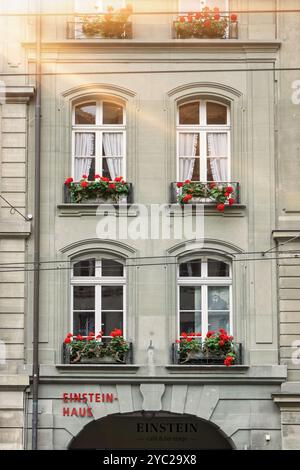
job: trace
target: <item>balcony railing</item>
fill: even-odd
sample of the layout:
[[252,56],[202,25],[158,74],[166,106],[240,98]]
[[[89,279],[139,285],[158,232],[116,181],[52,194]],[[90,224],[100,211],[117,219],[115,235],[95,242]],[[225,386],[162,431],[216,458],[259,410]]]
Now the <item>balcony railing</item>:
[[[216,184],[220,188],[227,186],[231,186],[234,190],[231,196],[235,199],[235,204],[240,204],[240,186],[238,182],[217,182],[213,181],[207,182],[201,182],[193,181],[192,183],[198,184],[198,183],[202,185],[203,191],[203,197],[193,197],[190,202],[192,204],[215,204],[216,202],[209,197],[210,187],[212,183]],[[178,203],[178,196],[181,192],[181,189],[177,187],[177,182],[172,182],[170,189],[170,202],[173,204]]]
[[100,27],[101,22],[97,22],[94,17],[90,17],[90,19],[84,20],[81,18],[75,21],[71,22],[67,22],[67,39],[132,39],[132,22],[123,22],[113,21]]
[[[178,365],[224,365],[224,361],[226,357],[226,354],[222,352],[213,352],[205,353],[202,351],[192,354],[187,358],[182,358],[179,353],[179,345],[176,343],[172,343],[172,358],[173,364]],[[242,348],[242,343],[235,343],[233,344],[235,355],[235,360],[233,365],[243,365]]]
[[119,200],[116,201],[111,199],[101,198],[92,198],[84,199],[80,202],[77,202],[73,200],[72,195],[66,185],[63,186],[63,202],[66,204],[98,204],[96,205],[103,204],[112,204],[116,205],[121,204],[132,204],[133,202],[133,184],[131,183],[126,183],[129,188],[129,192],[127,196],[121,195],[119,199]]
[[173,22],[173,39],[192,39],[190,38],[199,39],[238,39],[238,21],[232,21],[230,15],[220,15],[220,19],[218,21],[209,19],[207,24],[204,19],[197,19],[197,17],[188,15],[181,15],[177,20]]
[[72,358],[71,355],[70,346],[64,343],[62,350],[62,360],[63,364],[113,364],[117,365],[126,364],[133,364],[133,350],[132,343],[128,343],[129,345],[129,350],[121,356],[115,357],[117,356],[106,356],[98,358],[97,357],[85,358]]

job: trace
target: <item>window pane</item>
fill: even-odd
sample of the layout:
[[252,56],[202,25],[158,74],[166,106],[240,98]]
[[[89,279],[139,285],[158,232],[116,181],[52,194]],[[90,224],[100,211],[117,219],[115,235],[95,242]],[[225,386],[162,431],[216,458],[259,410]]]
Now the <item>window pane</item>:
[[103,102],[103,124],[123,124],[123,107],[114,103],[107,102]]
[[208,314],[208,330],[213,331],[217,331],[221,328],[225,329],[228,332],[230,328],[229,321],[229,312],[217,312],[219,313],[209,311]]
[[74,264],[73,269],[73,275],[76,276],[95,276],[95,259],[86,259],[88,260],[83,260],[78,262]]
[[92,312],[74,312],[73,317],[73,334],[76,335],[88,336],[89,332],[94,332],[95,330],[95,314]]
[[95,158],[79,158],[75,158],[74,178],[76,182],[80,181],[81,180],[83,175],[87,176],[89,181],[93,181],[94,180],[95,170]]
[[[112,133],[114,132],[106,133],[107,132],[103,133],[103,156],[122,157],[123,155],[123,133]],[[115,163],[118,164],[118,162]]]
[[123,277],[123,274],[124,268],[122,264],[114,260],[108,259],[102,259],[102,276],[116,276]]
[[229,266],[228,264],[218,260],[209,259],[208,262],[208,276],[211,277],[228,277],[229,275]]
[[201,310],[201,288],[200,286],[194,287],[196,286],[181,286],[180,289],[180,309],[183,310]]
[[207,133],[207,142],[208,156],[213,158],[208,158],[207,165],[207,180],[212,181],[221,182],[228,181],[228,149],[227,134],[223,133]]
[[96,103],[92,102],[90,103],[86,103],[75,107],[75,124],[81,124],[92,125],[96,124]]
[[207,102],[207,124],[210,125],[226,125],[227,123],[227,107],[223,105],[216,103],[211,102]]
[[229,310],[229,287],[209,286],[208,289],[208,309],[211,310]]
[[201,321],[201,311],[198,311],[194,312],[180,312],[180,334],[184,332],[187,333],[198,332],[196,333],[201,332],[202,328]]
[[101,328],[104,334],[104,336],[109,336],[112,330],[116,328],[121,329],[123,332],[123,312],[103,312],[102,315],[102,324]]
[[188,125],[199,125],[199,102],[196,102],[192,103],[188,103],[180,106],[179,109],[179,124]]
[[76,132],[75,135],[75,156],[78,157],[88,157],[95,156],[95,133],[90,133]]
[[186,157],[200,156],[199,155],[199,134],[195,133],[180,133],[179,136],[179,156]]
[[180,264],[180,276],[183,277],[201,277],[201,260],[192,260],[188,262]]
[[102,310],[123,310],[123,287],[121,286],[102,286]]
[[74,300],[73,303],[73,309],[76,310],[94,310],[95,308],[95,287],[93,286],[74,286],[73,289]]

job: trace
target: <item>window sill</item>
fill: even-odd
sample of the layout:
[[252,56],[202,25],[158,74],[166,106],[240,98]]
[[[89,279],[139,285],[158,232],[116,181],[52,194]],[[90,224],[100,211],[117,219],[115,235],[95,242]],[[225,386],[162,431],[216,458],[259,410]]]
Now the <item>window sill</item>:
[[137,217],[139,214],[138,208],[133,204],[92,204],[66,203],[62,203],[57,205],[60,217],[71,217],[94,216],[106,216],[115,215],[119,217]]
[[182,206],[178,203],[169,204],[169,210],[168,215],[171,217],[182,217],[182,213],[185,207],[189,206],[192,207],[192,212],[194,213],[198,212],[199,215],[200,209],[196,209],[197,207],[204,208],[204,212],[206,216],[233,217],[244,217],[245,215],[246,205],[240,204],[227,205],[224,212],[221,212],[216,209],[216,205],[211,203],[205,204],[190,204]]
[[140,366],[139,365],[125,364],[56,364],[56,369],[62,372],[68,372],[81,371],[96,372],[100,371],[105,372],[118,372],[122,371],[122,373],[132,374],[137,372]]

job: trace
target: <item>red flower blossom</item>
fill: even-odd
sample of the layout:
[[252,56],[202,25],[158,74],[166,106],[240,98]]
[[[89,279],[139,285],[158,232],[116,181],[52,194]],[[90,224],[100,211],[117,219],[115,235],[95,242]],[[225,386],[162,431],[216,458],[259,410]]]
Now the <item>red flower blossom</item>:
[[122,330],[120,329],[115,328],[113,331],[111,331],[109,336],[114,337],[122,336]]
[[109,178],[105,177],[101,177],[101,180],[105,182],[109,182],[110,181]]
[[187,338],[187,336],[188,336],[186,332],[182,332],[181,335],[183,338]]
[[221,212],[224,212],[225,208],[225,205],[222,203],[221,203],[217,205],[217,210]]
[[73,337],[73,334],[72,333],[68,333],[66,337],[69,338]]
[[231,17],[230,18],[232,22],[236,22],[238,17],[237,18],[237,14],[231,14]]
[[229,201],[229,205],[233,205],[235,203],[235,199],[231,198],[229,198],[228,203]]
[[188,195],[185,195],[182,201],[185,203],[192,199],[193,196],[190,194],[186,194]]
[[206,337],[209,338],[214,334],[214,331],[208,331]]
[[69,344],[71,342],[71,338],[70,337],[66,337],[64,341],[65,344]]
[[182,343],[181,342],[181,340],[177,339],[175,342],[178,344]]
[[226,365],[228,367],[232,365],[234,361],[234,358],[231,356],[227,356],[224,361],[224,365]]
[[110,189],[115,190],[116,188],[116,184],[114,183],[110,183],[109,186]]
[[219,21],[221,17],[219,13],[216,13],[214,16],[214,20]]
[[76,340],[81,341],[83,340],[83,337],[81,335],[77,335],[76,338]]
[[124,177],[120,176],[118,177],[117,177],[113,180],[116,182],[121,182],[123,178]]
[[191,182],[191,180],[187,179],[187,181],[186,179],[184,183],[186,184],[190,184]]
[[102,177],[98,174],[97,173],[94,177],[94,179],[99,179]]
[[89,336],[88,335],[87,340],[90,341],[94,340],[94,336]]
[[185,17],[184,16],[180,16],[179,19],[179,20],[181,23],[185,22]]
[[215,182],[211,182],[213,183],[210,183],[210,189],[214,189],[216,187],[216,183]]
[[195,19],[198,20],[202,18],[202,13],[201,12],[197,12],[195,15]]
[[66,179],[64,184],[68,186],[69,184],[73,182],[73,178],[69,177],[71,178],[68,178]]
[[88,187],[88,182],[84,181],[83,180],[80,184],[82,188],[84,188]]
[[93,332],[89,332],[89,336],[95,336],[95,334]]
[[183,183],[181,182],[177,182],[177,188],[181,188],[183,185]]
[[213,11],[216,13],[219,13],[220,11],[221,10],[217,7],[214,7]]
[[193,17],[190,13],[187,18],[188,22],[192,22],[193,21]]
[[200,337],[202,336],[202,334],[198,332],[199,333],[195,333],[195,336]]
[[83,179],[87,179],[89,177],[85,174],[83,174],[82,177]]
[[207,19],[204,21],[204,27],[206,28],[210,28],[211,26],[211,20]]
[[225,188],[225,192],[230,193],[234,192],[234,188],[232,186],[228,186]]
[[194,339],[190,336],[189,336],[186,338],[188,343],[189,342],[190,342]]
[[222,338],[219,342],[219,346],[221,347],[225,345],[225,342]]

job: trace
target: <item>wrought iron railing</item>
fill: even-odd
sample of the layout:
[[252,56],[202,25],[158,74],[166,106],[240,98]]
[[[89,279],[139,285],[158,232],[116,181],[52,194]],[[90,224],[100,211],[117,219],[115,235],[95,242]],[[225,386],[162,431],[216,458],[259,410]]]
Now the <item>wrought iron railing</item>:
[[[203,197],[196,197],[191,200],[191,204],[215,204],[215,201],[210,198],[209,195],[211,184],[215,184],[220,187],[231,186],[235,191],[231,194],[235,204],[240,204],[240,184],[237,182],[215,182],[217,181],[201,182],[193,181],[192,183],[198,184],[198,183],[202,185],[203,191]],[[170,202],[173,204],[178,203],[178,197],[181,193],[181,188],[177,188],[177,182],[172,182],[170,188]]]
[[[181,357],[179,349],[179,343],[172,343],[172,360],[173,364],[178,365],[224,365],[224,361],[226,357],[226,353],[221,351],[213,352],[206,352],[202,351],[192,354],[188,357]],[[242,343],[233,343],[233,347],[235,355],[235,359],[233,365],[243,365],[242,348]]]
[[[94,16],[92,16],[87,19],[79,18],[72,22],[67,22],[67,39],[132,39],[132,22],[121,22],[115,21],[110,22],[110,24],[106,24],[102,27],[97,26],[97,22],[93,19],[97,18]],[[101,23],[99,21],[98,25]]]
[[68,344],[63,343],[62,354],[62,363],[65,364],[114,364],[118,365],[127,364],[133,364],[133,347],[131,342],[128,343],[129,347],[128,351],[118,356],[106,356],[99,358],[95,357],[75,359],[72,359],[70,347]]
[[[220,15],[220,22],[219,26],[215,27],[211,26],[209,27],[204,25],[204,20],[197,20],[194,16],[191,22],[189,14],[183,14],[175,21],[173,23],[172,33],[173,39],[188,39],[192,38],[199,39],[238,39],[238,21],[232,21],[230,15]],[[184,18],[185,21],[180,21],[180,18]],[[222,23],[225,26],[221,26]]]
[[131,183],[126,183],[129,189],[128,195],[122,195],[117,199],[115,200],[103,198],[94,198],[84,199],[80,202],[77,202],[73,200],[72,195],[66,185],[63,186],[63,202],[67,204],[74,204],[72,203],[81,204],[109,204],[107,203],[114,204],[132,204],[133,202],[133,184]]

